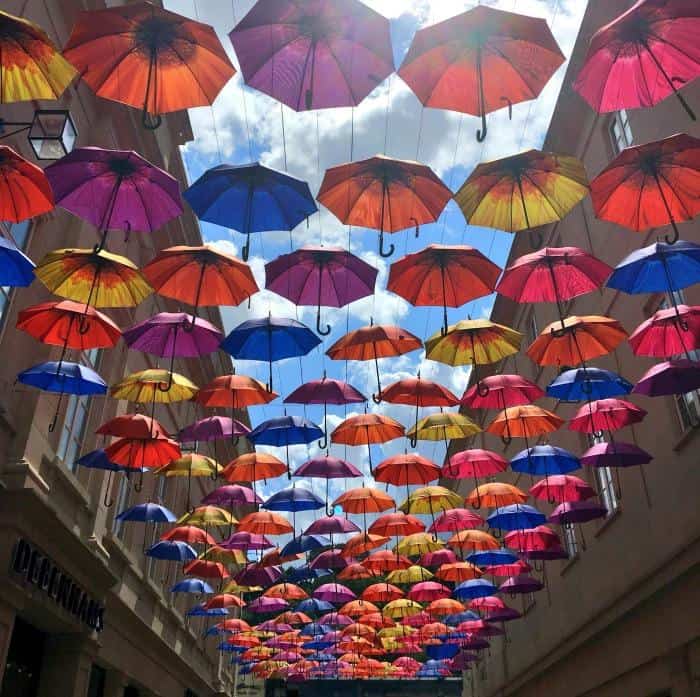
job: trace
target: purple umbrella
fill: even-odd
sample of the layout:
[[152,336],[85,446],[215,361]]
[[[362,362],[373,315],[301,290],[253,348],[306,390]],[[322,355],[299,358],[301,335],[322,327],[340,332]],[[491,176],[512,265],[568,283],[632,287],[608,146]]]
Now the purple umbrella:
[[[324,416],[323,420],[324,428],[327,418],[327,404],[341,405],[353,403],[362,403],[367,401],[366,397],[351,385],[346,382],[327,378],[325,371],[321,379],[305,383],[292,392],[284,401],[285,403],[300,404],[323,404],[324,410]],[[323,440],[319,442],[319,447],[323,449],[327,447],[327,439],[325,433]],[[306,475],[308,476],[326,476],[321,475]]]
[[459,644],[461,648],[465,649],[478,650],[486,649],[490,648],[490,643],[474,634],[471,634],[465,639],[460,640]]
[[282,576],[282,571],[277,566],[263,567],[252,565],[244,569],[235,576],[235,582],[241,585],[268,587],[278,582]]
[[491,622],[504,622],[518,619],[522,616],[521,613],[514,609],[506,606],[502,608],[496,608],[488,610],[484,615],[484,620]]
[[321,329],[320,306],[342,307],[353,301],[372,295],[378,271],[358,257],[341,248],[314,246],[307,246],[289,254],[283,255],[265,265],[266,281],[266,288],[300,306],[317,306],[317,332],[324,336],[329,334],[332,329],[327,324],[325,330]]
[[356,532],[360,532],[360,527],[345,517],[337,515],[332,515],[319,518],[315,521],[304,531],[304,535],[317,534],[324,535],[343,534],[347,534]]
[[[322,478],[326,480],[326,507],[328,507],[329,491],[329,480],[337,478],[350,478],[363,477],[362,472],[357,469],[354,465],[344,460],[326,455],[314,458],[302,464],[293,474],[292,476],[312,478]],[[333,510],[327,511],[327,515],[331,517]]]
[[172,383],[172,375],[175,357],[200,357],[218,350],[219,344],[223,336],[219,329],[209,322],[186,313],[175,313],[161,312],[135,325],[123,332],[123,338],[130,348],[161,357],[170,357],[169,373],[170,377],[168,385],[158,385],[161,391],[168,392]]
[[56,204],[94,225],[102,234],[100,243],[95,247],[96,252],[103,248],[109,230],[153,232],[183,212],[177,180],[133,151],[103,149],[98,147],[77,148],[44,170],[53,190]]
[[652,397],[681,394],[700,389],[700,362],[683,359],[676,359],[657,364],[648,370],[637,383],[633,389],[633,393],[642,394]]
[[623,467],[640,466],[651,462],[653,456],[644,450],[635,445],[623,442],[616,441],[610,442],[598,443],[589,448],[580,458],[581,464],[586,466],[601,467]]
[[587,522],[607,515],[607,511],[605,507],[591,500],[575,501],[560,503],[548,517],[548,521],[555,524],[561,525]]
[[357,105],[394,70],[389,20],[357,0],[309,0],[303,3],[290,0],[259,0],[229,34],[246,84],[267,94],[297,111]]
[[529,594],[543,589],[544,585],[538,580],[526,574],[522,574],[508,578],[499,588],[499,592],[508,593],[512,595],[519,594]]
[[[353,619],[346,615],[336,612],[332,612],[324,615],[319,618],[318,622],[323,625],[343,627],[353,624]],[[339,632],[332,632],[324,636],[328,637],[333,634],[337,635],[336,640],[340,634]]]
[[559,546],[544,550],[531,550],[522,552],[522,557],[526,559],[535,561],[536,560],[544,561],[568,559],[569,555],[563,547]]
[[329,583],[319,586],[313,593],[313,597],[322,600],[333,603],[345,603],[353,600],[357,597],[355,593],[344,585],[336,583]]
[[219,487],[202,498],[201,503],[204,505],[211,505],[229,508],[244,505],[257,505],[262,503],[262,500],[251,488],[236,484],[232,484]]
[[310,562],[309,567],[313,569],[334,570],[341,570],[347,567],[350,563],[347,558],[343,556],[342,550],[338,549],[333,549],[325,551],[318,555]]
[[251,612],[263,614],[272,613],[278,613],[288,609],[290,604],[282,598],[263,596],[261,596],[246,605],[246,609]]
[[245,552],[269,549],[275,546],[268,538],[261,534],[240,531],[234,533],[228,537],[228,539],[221,543],[221,546],[228,550],[237,549]]
[[249,428],[238,420],[223,416],[218,415],[201,419],[181,429],[178,435],[177,440],[183,443],[209,442],[229,438],[236,440],[241,436],[245,436],[250,432]]

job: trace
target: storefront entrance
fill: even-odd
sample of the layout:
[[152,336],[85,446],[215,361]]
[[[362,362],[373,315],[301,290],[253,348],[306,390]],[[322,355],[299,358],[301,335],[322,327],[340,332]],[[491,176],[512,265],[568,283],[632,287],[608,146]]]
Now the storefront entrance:
[[7,662],[0,692],[0,697],[35,697],[38,693],[40,673],[43,657],[45,634],[23,620],[16,618],[8,651]]

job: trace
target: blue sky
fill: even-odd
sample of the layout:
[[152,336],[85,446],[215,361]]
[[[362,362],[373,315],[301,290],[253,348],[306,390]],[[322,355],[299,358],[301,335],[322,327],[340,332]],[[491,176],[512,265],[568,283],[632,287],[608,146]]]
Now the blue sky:
[[[424,108],[396,75],[384,82],[357,107],[298,114],[244,85],[239,73],[226,86],[212,107],[191,110],[195,140],[183,149],[190,180],[194,180],[208,168],[222,162],[240,164],[256,160],[307,181],[315,195],[326,168],[383,152],[390,156],[418,160],[432,167],[454,192],[478,163],[541,145],[567,66],[560,68],[537,101],[514,106],[510,123],[505,110],[489,116],[489,135],[482,145],[475,140],[478,118]],[[301,383],[327,374],[350,382],[369,398],[376,384],[373,363],[339,362],[327,360],[323,352],[345,332],[367,324],[372,316],[376,323],[399,324],[423,339],[433,334],[441,325],[442,308],[414,308],[386,290],[387,264],[430,243],[465,244],[478,248],[500,266],[504,266],[512,237],[504,232],[467,226],[457,206],[451,201],[436,224],[423,226],[418,240],[410,230],[389,237],[398,249],[389,261],[377,257],[377,232],[354,228],[350,234],[350,249],[380,270],[375,295],[339,310],[325,309],[323,321],[331,323],[333,330],[320,346],[301,360],[291,359],[274,365],[274,383],[282,398],[264,407],[252,407],[250,415],[253,424],[283,413],[282,399]],[[268,232],[253,236],[250,262],[260,286],[264,287],[264,263],[305,244],[348,245],[348,230],[328,210],[322,210],[290,234]],[[366,4],[390,18],[396,66],[400,63],[416,29],[442,20],[478,4],[463,0],[365,0]],[[546,18],[565,55],[570,55],[586,4],[581,0],[501,0],[487,3],[497,8]],[[227,34],[252,6],[253,0],[166,0],[167,8],[214,25],[233,61],[237,65]],[[381,362],[383,385],[415,374],[441,382],[461,397],[469,371],[426,361],[421,351]],[[222,309],[226,332],[249,317],[275,316],[296,318],[314,328],[316,308],[300,308],[265,290],[254,297],[250,312],[246,306]],[[205,240],[237,255],[246,238],[236,232],[204,223],[202,229]],[[450,323],[468,317],[489,316],[493,298],[485,298],[449,312]],[[368,408],[394,417],[409,428],[415,411],[408,406],[374,405],[370,399]],[[332,447],[331,454],[348,459],[367,472],[367,448]],[[373,462],[402,451],[408,443],[402,439],[373,449]],[[444,445],[420,441],[417,451],[441,464],[444,453]],[[267,364],[239,361],[236,370],[267,380]],[[295,466],[318,453],[317,445],[292,447],[290,454]],[[288,413],[300,413],[320,424],[322,407],[288,407]],[[345,416],[345,409],[330,407],[327,427],[330,432]],[[331,483],[331,495],[337,495],[347,483],[337,480]],[[267,485],[266,494],[286,485],[286,478]],[[311,484],[318,494],[325,491],[324,480],[316,480]],[[405,491],[391,491],[402,502]]]

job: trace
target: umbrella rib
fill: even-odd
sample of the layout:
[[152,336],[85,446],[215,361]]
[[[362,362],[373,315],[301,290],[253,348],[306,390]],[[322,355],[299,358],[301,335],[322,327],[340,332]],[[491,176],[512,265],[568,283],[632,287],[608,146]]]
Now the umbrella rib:
[[[685,213],[688,217],[688,219],[692,219],[693,215],[689,212],[681,198],[677,195],[674,188],[669,181],[662,171],[659,170],[657,173],[660,178],[669,186],[670,191],[674,197],[682,207]],[[660,187],[659,188],[662,197],[663,199],[664,194]]]
[[532,178],[527,172],[524,172],[523,175],[542,195],[544,199],[550,207],[556,216],[557,215],[560,219],[563,215],[563,211],[559,209],[557,205],[553,202],[545,192]]

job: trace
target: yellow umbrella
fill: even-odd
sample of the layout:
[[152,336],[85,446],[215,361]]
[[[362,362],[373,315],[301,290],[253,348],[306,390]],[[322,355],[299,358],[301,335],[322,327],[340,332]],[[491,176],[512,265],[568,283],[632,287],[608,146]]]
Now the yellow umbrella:
[[111,387],[110,392],[113,397],[139,403],[169,403],[188,400],[195,396],[198,390],[197,386],[185,377],[177,373],[161,369],[149,369],[133,373]]
[[210,506],[201,506],[187,512],[177,520],[176,525],[196,525],[208,527],[215,526],[228,526],[236,524],[238,522],[234,516],[224,509],[219,507],[208,505]]
[[423,418],[406,433],[414,447],[417,440],[443,441],[447,444],[448,440],[469,438],[483,430],[475,423],[463,414],[451,412],[433,414]]
[[150,295],[153,291],[134,263],[127,258],[104,250],[97,252],[92,249],[59,249],[48,253],[36,267],[35,274],[50,292],[65,298],[98,308],[133,307],[137,305]]
[[398,625],[381,629],[378,633],[378,637],[382,639],[388,639],[405,638],[417,633],[418,629],[405,625]]
[[393,619],[400,619],[412,616],[421,612],[423,608],[420,603],[404,598],[386,603],[388,604],[382,609],[382,614]]
[[428,514],[432,515],[437,511],[448,510],[463,506],[463,498],[453,491],[441,486],[428,486],[415,489],[398,509],[408,514]]
[[0,103],[5,104],[15,102],[33,100],[56,100],[60,97],[77,73],[76,69],[62,56],[58,49],[41,28],[28,20],[0,11]]
[[405,569],[398,569],[389,573],[386,580],[390,583],[397,584],[411,584],[430,580],[433,576],[432,572],[425,568],[417,565],[413,565]]
[[236,566],[244,566],[248,561],[244,551],[237,549],[227,549],[217,545],[208,549],[200,554],[198,558],[208,561],[219,562],[227,566],[235,565]]
[[469,365],[482,365],[495,363],[519,351],[522,338],[522,334],[513,329],[486,319],[469,319],[460,321],[449,327],[446,334],[438,332],[425,342],[426,358],[452,366]]
[[222,589],[221,593],[231,593],[235,594],[252,593],[259,592],[264,589],[260,586],[255,586],[239,585],[235,580],[230,582]]
[[154,474],[169,477],[189,476],[194,477],[199,477],[210,476],[214,478],[220,474],[223,468],[213,458],[195,453],[188,453],[182,457],[174,460],[163,466],[155,470]]
[[430,533],[415,533],[402,538],[394,548],[395,551],[406,556],[417,556],[429,552],[435,551],[444,548],[444,543],[440,540],[434,538]]

